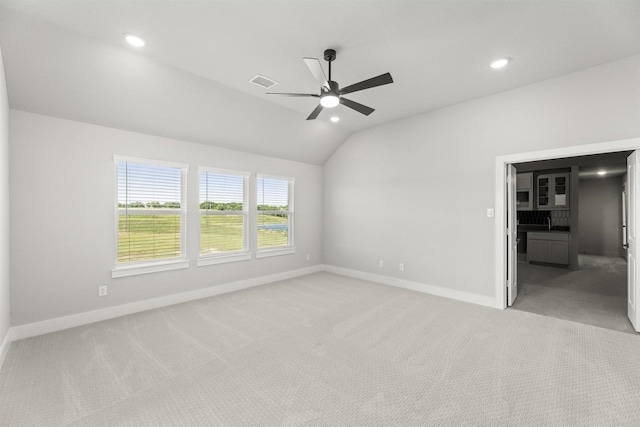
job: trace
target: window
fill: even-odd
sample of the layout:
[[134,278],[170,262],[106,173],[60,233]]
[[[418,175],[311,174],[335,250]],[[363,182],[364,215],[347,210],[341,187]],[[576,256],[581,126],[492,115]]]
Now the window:
[[294,221],[293,198],[293,179],[264,176],[258,175],[257,180],[257,257],[296,252],[293,246],[293,225]]
[[249,173],[200,168],[199,173],[200,242],[200,257],[197,265],[205,265],[233,261],[246,260],[250,259],[247,240],[248,214],[248,200],[247,185]]
[[187,267],[185,243],[186,197],[186,180],[187,166],[171,163],[115,157],[117,186],[117,250],[116,263],[112,276],[117,277]]

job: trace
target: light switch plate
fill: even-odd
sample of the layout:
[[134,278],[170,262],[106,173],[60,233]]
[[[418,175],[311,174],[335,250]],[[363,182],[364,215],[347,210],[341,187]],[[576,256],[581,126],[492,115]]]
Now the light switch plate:
[[494,217],[494,213],[495,213],[493,208],[487,208],[487,217],[491,218]]

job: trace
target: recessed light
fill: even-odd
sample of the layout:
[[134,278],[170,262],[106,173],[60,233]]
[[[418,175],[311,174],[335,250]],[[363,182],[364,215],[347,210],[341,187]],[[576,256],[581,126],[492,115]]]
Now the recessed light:
[[144,39],[137,35],[130,33],[124,33],[123,36],[127,42],[131,45],[135,47],[142,47],[146,45],[146,43]]
[[341,120],[340,119],[340,118],[336,116],[334,116],[330,118],[331,121],[335,123]]
[[607,174],[607,171],[601,170],[602,171],[598,171],[597,174],[601,176],[603,176]]
[[504,57],[506,58],[501,58],[494,61],[490,64],[490,67],[494,69],[500,69],[504,67],[509,63],[511,59]]

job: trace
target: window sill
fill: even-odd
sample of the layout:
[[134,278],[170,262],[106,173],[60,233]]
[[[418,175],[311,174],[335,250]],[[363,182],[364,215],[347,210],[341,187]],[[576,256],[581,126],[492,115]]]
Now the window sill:
[[257,251],[255,257],[258,258],[264,258],[268,257],[284,255],[295,254],[296,250],[295,246],[287,246],[289,247],[284,247],[269,249],[265,249]]
[[112,278],[117,278],[138,275],[158,272],[189,268],[189,261],[185,260],[173,260],[171,261],[166,261],[154,263],[148,263],[133,265],[119,266],[112,269]]
[[215,256],[206,257],[202,257],[198,258],[197,262],[197,266],[202,266],[213,265],[232,262],[245,261],[251,259],[251,253],[242,253],[240,254],[235,254]]

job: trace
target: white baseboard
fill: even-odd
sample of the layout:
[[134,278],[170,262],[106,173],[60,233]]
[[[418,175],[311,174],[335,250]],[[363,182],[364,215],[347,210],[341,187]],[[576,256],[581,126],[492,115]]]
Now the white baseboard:
[[[8,335],[11,338],[6,345],[7,349],[11,341],[32,337],[122,316],[185,302],[222,294],[279,281],[314,273],[322,271],[322,264],[310,267],[289,271],[209,287],[192,291],[125,304],[37,322],[12,327]],[[4,343],[2,349],[4,350]]]
[[490,307],[495,308],[503,308],[497,306],[495,297],[490,297],[427,284],[386,276],[324,264],[322,268],[324,271],[355,278],[416,291],[457,300]]

